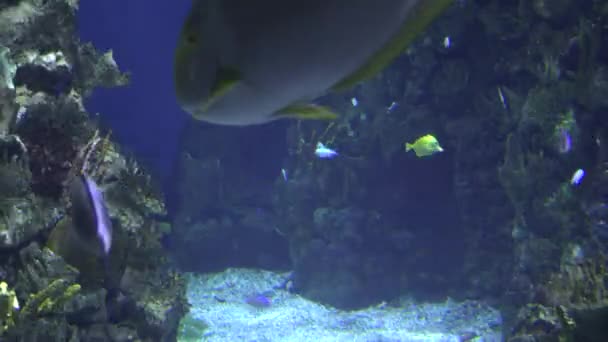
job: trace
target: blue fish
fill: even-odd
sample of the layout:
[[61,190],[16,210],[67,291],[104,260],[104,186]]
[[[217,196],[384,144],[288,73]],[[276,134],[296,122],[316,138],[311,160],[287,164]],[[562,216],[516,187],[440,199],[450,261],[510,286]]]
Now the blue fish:
[[326,147],[323,143],[319,142],[318,141],[315,151],[315,155],[320,158],[327,159],[331,159],[339,155],[338,154],[335,150]]
[[575,172],[572,176],[570,182],[572,185],[576,185],[575,186],[580,184],[585,174],[585,172],[583,169],[579,169],[575,171]]
[[271,298],[263,294],[255,294],[250,296],[245,299],[245,302],[250,305],[259,308],[263,308],[270,307],[272,304]]
[[570,152],[572,148],[572,140],[570,134],[567,129],[563,128],[561,128],[558,133],[558,151],[563,154],[566,153]]

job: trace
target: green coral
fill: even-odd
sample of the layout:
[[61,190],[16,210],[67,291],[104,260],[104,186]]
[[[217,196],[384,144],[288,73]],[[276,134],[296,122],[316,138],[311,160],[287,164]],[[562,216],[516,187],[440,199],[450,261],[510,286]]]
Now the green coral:
[[38,313],[40,314],[48,312],[53,312],[62,307],[65,303],[71,299],[77,294],[78,294],[81,288],[79,284],[72,284],[56,299],[51,298],[47,298],[43,301],[38,309]]
[[15,322],[14,318],[15,310],[19,309],[19,303],[16,295],[13,289],[9,290],[7,282],[0,282],[0,334],[14,326]]
[[63,308],[63,305],[73,298],[80,290],[80,285],[75,283],[72,284],[63,278],[59,278],[50,283],[47,287],[30,297],[20,315],[20,319],[28,320],[41,315],[59,311]]
[[181,319],[178,330],[178,341],[185,342],[196,341],[200,341],[203,337],[205,331],[208,327],[207,323],[201,320],[195,318],[190,314],[188,314]]
[[513,328],[514,333],[509,341],[537,340],[540,341],[573,341],[573,333],[576,326],[574,321],[569,315],[566,309],[560,306],[554,307],[547,307],[537,304],[528,304],[519,311],[518,316],[518,324]]

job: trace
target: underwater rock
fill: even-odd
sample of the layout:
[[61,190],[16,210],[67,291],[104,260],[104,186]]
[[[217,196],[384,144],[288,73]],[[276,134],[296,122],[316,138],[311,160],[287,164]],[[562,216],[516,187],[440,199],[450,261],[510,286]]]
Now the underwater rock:
[[117,218],[125,232],[136,233],[139,227],[145,224],[148,219],[163,219],[167,214],[163,196],[158,187],[151,177],[138,163],[134,158],[121,155],[117,145],[107,143],[103,152],[102,170],[98,170],[105,188],[104,196],[107,198],[108,208],[113,217]]
[[18,108],[14,101],[15,97],[15,88],[13,80],[17,67],[11,59],[9,54],[10,50],[0,44],[0,137],[9,133],[10,127],[12,124]]
[[39,55],[35,52],[26,52],[23,58],[28,62],[20,65],[17,69],[14,78],[15,85],[26,87],[33,92],[43,92],[54,95],[68,94],[72,86],[72,73],[68,64],[62,52],[57,52],[50,52],[44,55]]
[[183,269],[202,272],[219,270],[230,265],[237,265],[245,267],[260,267],[274,269],[286,269],[289,265],[289,255],[284,237],[275,230],[275,221],[265,221],[261,212],[252,208],[247,210],[241,210],[242,216],[231,217],[227,216],[219,220],[213,219],[189,222],[180,220],[174,222],[175,230],[171,242],[171,247],[179,250],[174,254]]
[[[75,22],[78,0],[60,0],[44,2],[33,0],[24,0],[9,4],[0,9],[0,40],[13,51],[12,55],[16,56],[17,64],[22,70],[21,80],[37,89],[53,92],[57,92],[57,87],[64,90],[75,89],[84,96],[88,96],[94,88],[99,86],[108,87],[124,85],[129,81],[128,75],[120,72],[112,56],[111,51],[101,55],[91,44],[82,44],[78,41]],[[41,51],[54,51],[42,55]]]
[[0,45],[0,89],[14,89],[15,87],[13,80],[17,69],[16,65],[12,62],[9,54],[10,50],[5,47]]
[[608,66],[600,65],[594,71],[589,82],[591,86],[587,87],[587,99],[586,103],[594,110],[598,110],[600,111],[608,107],[608,99],[605,95],[608,91]]
[[418,236],[404,229],[388,228],[389,221],[373,211],[368,212],[358,208],[345,208],[339,209],[323,207],[316,209],[313,214],[313,229],[309,232],[314,238],[292,235],[292,259],[294,264],[293,285],[295,290],[307,298],[329,304],[338,308],[353,309],[369,306],[376,302],[389,299],[408,289],[412,291],[425,287],[433,288],[441,286],[443,275],[418,272],[416,265],[420,261],[413,246],[426,244]]
[[39,247],[35,242],[20,251],[19,257],[23,266],[16,271],[17,282],[15,287],[19,296],[28,297],[24,294],[34,294],[46,288],[53,281],[59,279],[67,283],[75,283],[79,273],[76,269],[69,265],[59,256],[48,249]]
[[[254,162],[259,158],[265,158],[266,148],[246,154],[251,160],[251,167],[245,171],[239,166],[242,161],[243,154],[232,153],[233,149],[246,145],[252,140],[265,139],[266,133],[276,131],[271,127],[263,127],[237,131],[223,127],[206,127],[188,126],[184,133],[182,150],[180,156],[176,180],[177,185],[172,197],[175,210],[172,214],[172,232],[166,240],[180,266],[187,270],[204,272],[219,270],[228,266],[259,267],[274,269],[284,269],[289,267],[289,255],[287,242],[282,235],[272,208],[272,185],[275,178],[269,178],[280,175],[280,169],[275,174],[266,164]],[[204,146],[218,146],[217,150],[205,151]]]
[[0,217],[3,219],[0,224],[0,253],[4,255],[10,255],[18,252],[32,243],[40,243],[51,228],[52,230],[61,215],[55,212],[55,208],[47,206],[44,202],[37,198],[28,197],[27,195],[23,195],[10,198],[1,199],[0,203],[5,206],[0,213]]
[[[160,222],[166,214],[163,198],[148,174],[129,158],[97,128],[83,104],[83,99],[91,94],[94,88],[125,85],[130,77],[119,70],[111,51],[100,53],[91,45],[79,42],[75,24],[78,0],[23,0],[0,2],[0,149],[0,255],[3,259],[2,278],[12,285],[23,307],[18,324],[7,332],[7,340],[47,341],[106,340],[109,333],[117,340],[171,340],[177,329],[179,319],[187,310],[184,284],[178,281],[181,275],[175,273],[169,281],[161,274],[170,268],[160,240],[166,232],[165,222]],[[99,260],[81,251],[70,256],[55,243],[63,238],[61,231],[72,224],[70,218],[65,216],[71,204],[65,188],[73,178],[83,173],[91,177],[107,195],[106,199],[116,236],[106,268]],[[127,268],[154,273],[138,283],[137,290],[110,288],[123,274]],[[137,291],[147,295],[136,299],[138,314],[127,311],[125,315],[113,315],[115,308],[121,309],[134,301],[130,296]],[[160,301],[153,294],[158,290],[163,310],[170,308],[164,316],[149,308]],[[131,327],[118,326],[130,321]]]
[[542,340],[545,341],[572,340],[572,332],[575,326],[574,322],[569,316],[563,307],[546,307],[536,304],[529,304],[519,310],[513,331],[508,340],[510,342],[521,342]]
[[30,191],[31,173],[28,166],[28,160],[27,149],[19,137],[15,135],[0,136],[0,201],[11,201],[20,202],[19,198],[25,195]]
[[57,97],[43,93],[33,93],[25,89],[19,89],[17,100],[20,106],[21,117],[17,120],[15,130],[23,141],[28,150],[29,164],[32,175],[32,189],[36,194],[56,198],[61,196],[64,184],[72,167],[72,161],[76,159],[80,146],[84,146],[86,142],[93,132],[93,127],[90,125],[88,115],[85,111],[80,96],[75,92]]
[[105,301],[107,293],[105,289],[101,288],[97,290],[89,290],[85,292],[81,291],[74,299],[66,304],[66,318],[70,325],[85,326],[96,323],[103,323],[107,322],[107,316]]
[[[189,306],[185,296],[185,279],[179,274],[171,271],[161,270],[153,272],[149,270],[140,270],[128,267],[125,271],[120,283],[122,288],[128,289],[128,295],[132,301],[131,306],[132,314],[124,318],[136,323],[138,333],[141,338],[150,338],[163,341],[174,340],[177,334],[179,321],[188,311]],[[162,286],[155,288],[154,292],[147,290],[151,281]]]
[[572,0],[535,0],[531,2],[535,13],[544,19],[552,20],[556,22],[568,15],[573,13],[571,12],[577,4],[577,2]]

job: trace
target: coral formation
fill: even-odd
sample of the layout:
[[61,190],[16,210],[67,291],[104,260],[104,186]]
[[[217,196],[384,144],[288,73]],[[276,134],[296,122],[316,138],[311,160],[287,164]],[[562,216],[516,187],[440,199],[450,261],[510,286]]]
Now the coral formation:
[[[71,0],[20,0],[0,3],[0,152],[0,267],[3,280],[12,286],[1,291],[4,304],[13,300],[22,304],[18,314],[8,309],[2,312],[2,339],[42,341],[93,340],[175,340],[180,318],[186,313],[185,287],[180,274],[172,271],[160,240],[168,232],[164,200],[149,175],[112,140],[109,133],[100,130],[82,103],[97,86],[111,87],[128,84],[129,76],[118,68],[111,51],[100,53],[90,44],[80,42],[75,31],[75,18],[78,2]],[[73,224],[68,214],[71,204],[66,189],[74,177],[83,174],[91,176],[104,192],[114,229],[113,247],[107,260],[80,248],[68,238]]]
[[63,305],[75,296],[79,292],[81,288],[79,284],[70,284],[66,279],[58,278],[50,283],[48,286],[37,293],[30,295],[26,303],[20,313],[19,318],[24,321],[33,320],[40,316],[47,315],[50,313],[62,313]]
[[12,289],[9,290],[7,282],[2,281],[4,282],[0,282],[0,334],[13,327],[15,323],[15,318],[16,312],[20,307],[15,291]]

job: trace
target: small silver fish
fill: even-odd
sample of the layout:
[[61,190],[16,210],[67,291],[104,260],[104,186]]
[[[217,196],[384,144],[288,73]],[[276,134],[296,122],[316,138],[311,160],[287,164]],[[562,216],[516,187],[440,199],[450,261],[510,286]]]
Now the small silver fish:
[[287,170],[283,168],[282,167],[281,172],[282,177],[286,183],[288,179]]
[[318,141],[315,151],[315,155],[320,158],[327,159],[331,159],[339,155],[338,154],[335,150],[326,147],[323,143],[319,142]]
[[501,87],[497,87],[497,91],[498,93],[499,99],[504,109],[508,109],[507,103]]
[[446,36],[443,41],[443,45],[446,49],[450,48],[451,44],[451,41],[449,36]]
[[351,99],[351,103],[353,107],[357,107],[358,105],[358,100],[354,97],[352,98]]

